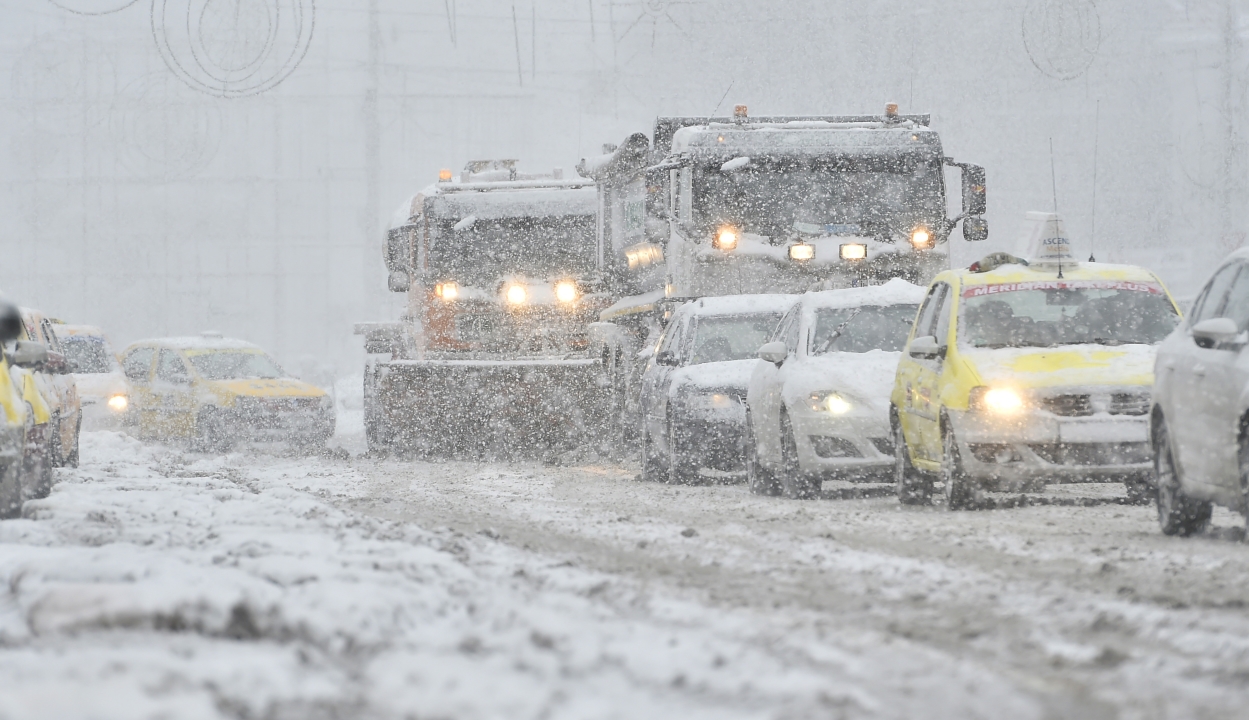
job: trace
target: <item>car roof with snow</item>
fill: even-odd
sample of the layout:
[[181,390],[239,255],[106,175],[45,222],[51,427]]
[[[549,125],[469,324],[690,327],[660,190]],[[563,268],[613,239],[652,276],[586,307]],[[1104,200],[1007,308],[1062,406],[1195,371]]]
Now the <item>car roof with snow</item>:
[[906,305],[917,305],[922,302],[927,291],[924,287],[919,286],[898,278],[894,278],[881,285],[810,292],[803,296],[804,304],[811,309],[822,308],[837,308],[867,306]]
[[702,317],[740,315],[771,312],[780,314],[786,312],[799,301],[800,296],[789,294],[750,294],[708,297],[692,301],[682,306],[678,312],[682,314]]
[[184,336],[149,339],[132,343],[130,347],[147,346],[165,348],[177,350],[249,350],[262,351],[259,346],[242,340],[211,336]]
[[106,335],[102,329],[96,326],[80,324],[58,324],[53,326],[54,332],[61,338],[75,336],[106,338]]
[[[1042,265],[1005,264],[986,272],[978,272],[965,268],[946,271],[937,276],[936,281],[958,278],[963,286],[985,286],[1058,280],[1058,266],[1049,263]],[[1162,285],[1161,280],[1153,272],[1138,266],[1103,263],[1074,262],[1061,264],[1062,281],[1111,281]]]

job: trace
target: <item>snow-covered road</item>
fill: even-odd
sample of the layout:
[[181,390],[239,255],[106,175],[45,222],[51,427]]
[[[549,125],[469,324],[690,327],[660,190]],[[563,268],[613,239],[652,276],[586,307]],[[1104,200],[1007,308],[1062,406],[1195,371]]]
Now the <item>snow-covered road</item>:
[[1249,702],[1249,559],[1237,517],[1216,511],[1215,532],[1183,541],[1160,536],[1150,508],[1104,502],[1117,486],[1050,488],[1049,497],[1091,501],[954,514],[935,508],[903,509],[890,497],[799,502],[751,496],[742,486],[674,487],[638,483],[631,468],[283,458],[254,452],[214,458],[143,445],[115,433],[86,434],[82,469],[62,472],[51,498],[28,505],[26,519],[0,522],[0,718],[860,718],[1239,718]]

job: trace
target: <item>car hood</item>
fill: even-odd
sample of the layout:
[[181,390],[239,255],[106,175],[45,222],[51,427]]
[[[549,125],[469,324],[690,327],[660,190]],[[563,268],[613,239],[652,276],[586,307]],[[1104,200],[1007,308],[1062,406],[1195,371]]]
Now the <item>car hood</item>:
[[754,369],[760,361],[756,359],[739,360],[705,363],[683,367],[675,371],[671,379],[671,391],[675,392],[684,388],[712,391],[737,391],[744,395]]
[[280,378],[276,379],[249,379],[214,381],[209,383],[215,390],[233,395],[253,397],[319,397],[326,394],[323,390],[305,382],[292,378]]
[[123,373],[119,371],[110,373],[77,373],[73,374],[79,396],[85,398],[106,398],[118,394],[127,394],[129,390],[129,384]]
[[1152,385],[1156,346],[1148,345],[1105,346],[1099,345],[1073,345],[1050,348],[1012,348],[960,350],[960,356],[984,384],[1002,383],[1034,388],[1100,385]]
[[787,378],[784,393],[786,403],[792,407],[804,404],[812,393],[838,392],[854,405],[876,411],[887,412],[901,353],[879,350],[863,353],[837,352],[803,359],[801,369]]

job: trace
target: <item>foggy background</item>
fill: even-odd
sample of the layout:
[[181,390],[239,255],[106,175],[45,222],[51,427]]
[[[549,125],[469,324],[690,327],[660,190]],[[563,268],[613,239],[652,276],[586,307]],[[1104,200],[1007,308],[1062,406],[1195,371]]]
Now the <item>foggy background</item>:
[[469,159],[516,157],[526,169],[573,168],[579,158],[651,126],[656,114],[706,114],[746,103],[753,114],[879,113],[890,100],[907,112],[930,112],[950,156],[988,168],[990,241],[970,246],[956,231],[951,248],[959,265],[995,249],[1014,250],[1024,211],[1053,209],[1049,142],[1054,148],[1058,203],[1078,252],[1087,256],[1095,234],[1097,259],[1141,263],[1159,272],[1178,296],[1187,296],[1220,258],[1246,241],[1245,2],[1129,0],[792,0],[315,0],[210,0],[0,0],[0,158],[0,291],[67,321],[103,325],[120,346],[142,337],[216,330],[263,344],[292,366],[332,365],[338,373],[358,372],[361,340],[350,335],[352,322],[397,318],[400,298],[387,293],[380,250],[385,226],[396,208],[446,167],[458,170]]

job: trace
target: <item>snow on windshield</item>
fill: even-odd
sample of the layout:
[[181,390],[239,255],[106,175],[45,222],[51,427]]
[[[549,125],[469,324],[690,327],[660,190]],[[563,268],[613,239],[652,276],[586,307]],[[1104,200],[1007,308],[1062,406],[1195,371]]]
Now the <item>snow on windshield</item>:
[[84,374],[103,374],[113,372],[117,367],[117,362],[103,338],[81,335],[73,335],[60,338],[62,352],[73,366],[74,372]]
[[189,353],[189,358],[198,373],[207,380],[260,379],[274,379],[284,377],[285,373],[269,356],[258,352],[236,351],[212,351],[208,352]]
[[973,347],[991,348],[1010,347],[1048,347],[1079,344],[1118,345],[1131,344],[1158,344],[1168,335],[1180,319],[1173,305],[1158,286],[1135,283],[1110,283],[1072,281],[967,288],[964,292],[959,323],[961,341]]
[[759,347],[763,345],[782,316],[778,313],[761,313],[752,315],[703,317],[698,319],[693,337],[689,364],[697,364],[747,359],[755,357]]
[[820,308],[815,311],[815,325],[811,341],[812,355],[820,355],[831,352],[861,353],[876,350],[899,352],[904,349],[911,325],[918,311],[918,304],[911,305],[867,306],[852,308]]
[[596,254],[595,222],[593,216],[565,216],[540,218],[526,217],[489,220],[479,219],[468,227],[456,231],[454,222],[442,222],[429,250],[431,272],[441,281],[455,281],[465,286],[492,287],[502,279],[511,276],[552,279],[581,275],[594,269]]

